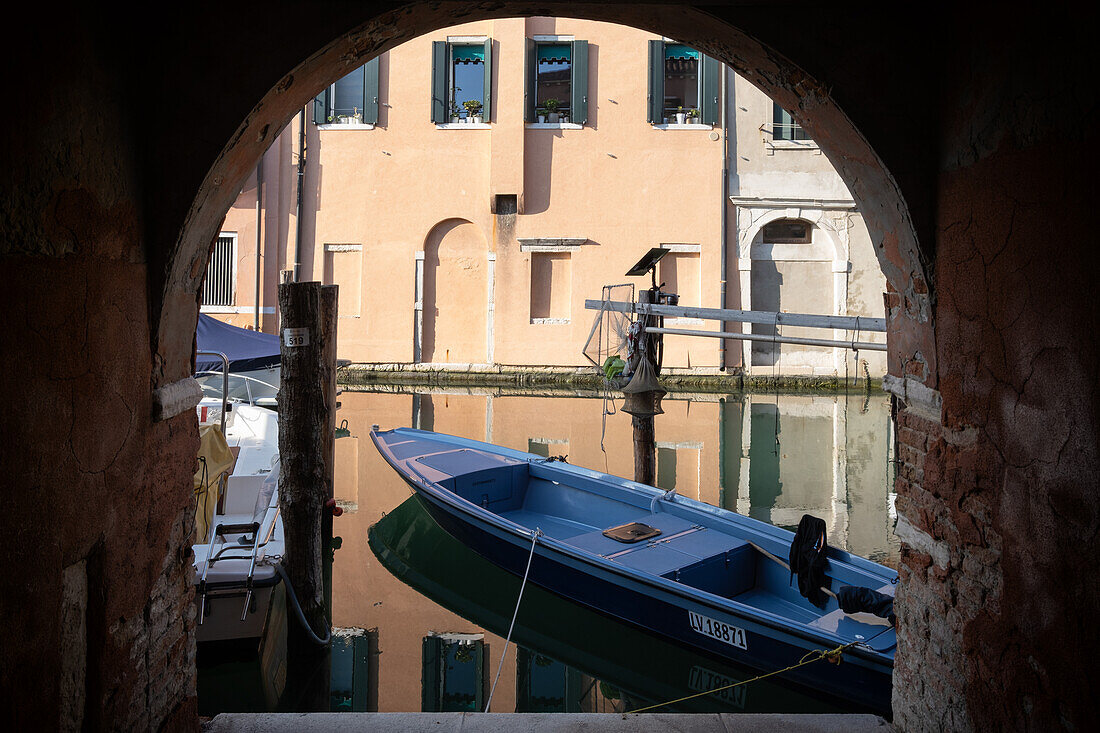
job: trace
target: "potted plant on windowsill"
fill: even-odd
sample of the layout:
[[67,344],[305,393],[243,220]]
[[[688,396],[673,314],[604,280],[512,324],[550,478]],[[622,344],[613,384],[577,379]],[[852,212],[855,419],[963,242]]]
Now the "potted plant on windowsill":
[[676,124],[685,124],[686,120],[686,114],[682,106],[678,106],[677,111],[675,115]]
[[467,112],[467,122],[475,124],[479,124],[482,122],[482,118],[480,114],[483,104],[480,100],[471,100],[463,101],[463,106]]
[[700,124],[700,112],[698,108],[692,108],[688,114],[688,122],[691,124]]
[[557,110],[560,106],[560,101],[555,98],[552,98],[545,100],[544,105],[548,113],[547,118],[548,122],[553,123],[559,123],[559,114]]
[[536,110],[536,118],[538,123],[542,124],[546,123],[547,117],[547,111],[545,107],[538,107]]
[[459,105],[455,102],[451,100],[450,107],[450,121],[453,123],[460,123],[462,119]]

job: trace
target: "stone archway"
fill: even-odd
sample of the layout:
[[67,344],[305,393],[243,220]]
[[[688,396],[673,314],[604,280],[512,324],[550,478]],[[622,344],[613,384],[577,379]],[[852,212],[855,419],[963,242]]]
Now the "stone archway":
[[[676,38],[724,62],[783,106],[820,145],[859,204],[891,291],[898,295],[888,306],[890,372],[896,375],[906,395],[935,394],[936,374],[930,283],[909,208],[894,177],[870,143],[825,86],[789,58],[729,24],[687,4],[648,5],[641,8],[623,3],[559,5],[561,14],[630,25]],[[188,316],[205,262],[205,249],[240,184],[273,136],[322,88],[356,66],[410,38],[457,22],[547,13],[548,7],[527,2],[464,4],[460,13],[451,4],[413,3],[399,11],[381,13],[351,27],[291,70],[252,108],[208,170],[167,263],[154,342],[158,370],[154,378],[162,390],[186,378],[186,357],[190,352]],[[434,343],[428,344],[426,327],[421,360],[457,359]],[[424,274],[432,246],[438,253],[444,231],[439,242],[425,245]],[[447,225],[457,231],[469,225]]]
[[[19,675],[2,678],[10,700],[57,699],[62,672],[88,671],[68,688],[65,709],[94,727],[193,729],[193,644],[184,615],[189,598],[184,517],[196,429],[174,392],[187,384],[204,253],[239,186],[276,133],[324,84],[379,52],[429,30],[471,19],[554,12],[634,25],[688,42],[727,62],[776,99],[819,142],[860,204],[889,283],[890,373],[907,406],[901,413],[899,504],[905,542],[894,721],[903,729],[1032,727],[1085,726],[1093,708],[1087,670],[1097,651],[1092,617],[1100,592],[1082,568],[1096,563],[1097,374],[1099,329],[1089,259],[1094,165],[1096,88],[1076,53],[1088,46],[1087,24],[1065,24],[1055,12],[1027,18],[960,7],[949,24],[937,12],[914,14],[899,24],[894,8],[822,5],[802,7],[794,24],[773,4],[488,2],[370,5],[320,2],[293,16],[249,0],[220,6],[215,20],[205,8],[179,5],[167,27],[123,7],[91,8],[75,3],[28,8],[38,21],[6,43],[14,98],[41,101],[10,117],[3,149],[9,168],[0,215],[7,341],[22,358],[6,361],[14,439],[4,447],[14,466],[2,526],[14,545],[4,564],[5,655]],[[58,713],[27,702],[17,718],[45,728]],[[57,623],[60,610],[83,605],[88,633]]]

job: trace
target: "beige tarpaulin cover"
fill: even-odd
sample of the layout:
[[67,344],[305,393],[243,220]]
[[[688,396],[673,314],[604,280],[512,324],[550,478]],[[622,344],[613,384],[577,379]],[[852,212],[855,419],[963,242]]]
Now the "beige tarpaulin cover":
[[234,457],[218,425],[200,426],[200,437],[199,462],[194,478],[194,489],[197,501],[195,531],[195,543],[206,543],[218,497],[217,492],[222,474],[227,474],[233,469]]

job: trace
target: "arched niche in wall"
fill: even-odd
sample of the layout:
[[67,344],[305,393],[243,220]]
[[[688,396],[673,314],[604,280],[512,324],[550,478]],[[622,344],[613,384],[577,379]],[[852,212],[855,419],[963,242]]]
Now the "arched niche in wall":
[[422,314],[420,360],[425,363],[446,364],[483,364],[489,361],[488,349],[490,265],[487,241],[479,226],[465,219],[449,218],[436,224],[425,238],[423,250],[422,285]]

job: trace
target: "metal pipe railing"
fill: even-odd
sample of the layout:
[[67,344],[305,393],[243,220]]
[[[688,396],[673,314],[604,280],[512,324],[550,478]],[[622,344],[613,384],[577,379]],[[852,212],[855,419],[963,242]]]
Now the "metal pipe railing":
[[207,356],[217,356],[223,361],[223,378],[222,401],[221,424],[221,430],[223,437],[225,434],[226,418],[228,399],[229,361],[227,356],[223,353],[210,351],[196,351],[196,355]]
[[887,351],[887,345],[882,343],[847,341],[788,336],[705,331],[648,327],[644,330],[648,333],[705,337],[777,343],[848,348],[854,350]]

